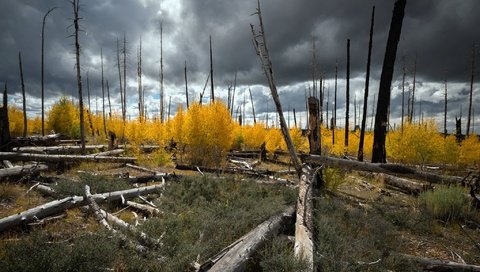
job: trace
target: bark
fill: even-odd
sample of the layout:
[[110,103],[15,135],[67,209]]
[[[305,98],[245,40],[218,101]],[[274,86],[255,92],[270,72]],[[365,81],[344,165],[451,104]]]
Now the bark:
[[110,150],[102,152],[91,154],[89,156],[95,157],[112,156],[121,154],[125,152],[125,150],[123,149],[113,149],[115,150]]
[[130,167],[130,168],[145,172],[155,175],[160,175],[162,174],[158,172],[147,168],[142,167],[127,163],[126,166],[126,167]]
[[163,61],[163,22],[161,22],[160,27],[160,119],[163,124],[164,120],[164,80]]
[[189,102],[188,91],[188,87],[187,70],[187,63],[185,59],[184,73],[185,85],[185,89],[186,101],[187,111],[189,108]]
[[130,207],[143,212],[151,216],[160,214],[160,210],[147,205],[140,204],[132,201],[126,201],[125,204],[126,205]]
[[113,157],[93,155],[52,155],[40,154],[26,153],[4,152],[0,152],[0,160],[23,161],[31,161],[54,162],[121,162],[125,163],[137,161],[135,157]]
[[51,12],[57,8],[58,7],[53,7],[46,12],[43,18],[42,24],[41,45],[41,116],[42,132],[42,136],[45,136],[44,123],[44,66],[45,68],[44,61],[44,47],[45,21],[47,17]]
[[304,163],[309,163],[321,165],[324,164],[333,167],[345,168],[351,170],[372,172],[389,174],[415,179],[427,181],[427,182],[438,183],[457,184],[461,182],[461,178],[453,176],[444,176],[418,170],[401,165],[395,164],[374,163],[362,162],[323,156],[313,155],[303,155],[302,159]]
[[215,256],[211,258],[201,265],[198,271],[208,271],[212,272],[219,271],[245,271],[245,266],[248,260],[253,254],[263,243],[279,233],[281,229],[293,215],[295,211],[294,207],[290,206],[281,214],[273,217],[265,221],[254,229],[227,247]]
[[[252,106],[252,110],[253,116],[254,124],[256,124],[256,119],[255,110],[253,98],[252,93],[250,87],[249,89],[250,97]],[[294,113],[295,127],[296,125],[295,110],[294,108]]]
[[295,238],[294,253],[297,258],[307,261],[309,267],[309,271],[317,271],[314,262],[315,247],[314,243],[315,239],[314,216],[314,198],[317,198],[319,194],[319,190],[322,184],[319,178],[318,173],[322,168],[313,169],[308,165],[303,167],[299,187],[299,194],[297,202],[295,232]]
[[400,190],[409,194],[418,195],[423,192],[427,190],[431,190],[432,186],[428,184],[425,184],[412,181],[407,179],[401,178],[386,174],[380,174],[381,179],[383,179],[384,183],[388,186],[394,187],[400,189]]
[[381,76],[376,114],[375,119],[374,139],[372,155],[372,162],[379,163],[386,163],[386,158],[385,139],[386,137],[388,117],[388,109],[390,104],[391,86],[398,43],[400,38],[401,31],[406,3],[406,0],[396,0],[394,7],[393,14],[388,37],[386,49]]
[[123,128],[125,128],[126,116],[127,109],[127,105],[126,100],[127,102],[126,96],[127,98],[127,91],[126,93],[127,88],[126,77],[126,58],[127,54],[126,49],[126,36],[124,31],[123,44],[123,88],[124,93],[123,96],[123,106],[125,110],[123,116]]
[[112,112],[111,101],[110,97],[109,84],[108,79],[106,82],[107,89],[107,93],[109,108],[109,117],[111,120],[112,116]]
[[252,24],[251,26],[252,36],[255,49],[261,61],[264,72],[267,78],[274,102],[279,116],[281,129],[294,166],[297,171],[298,176],[300,176],[302,171],[301,166],[299,161],[288,130],[283,113],[283,112],[273,74],[273,66],[269,54],[266,38],[266,34],[263,23],[263,19],[261,13],[260,3],[259,0],[257,2],[257,14],[259,19],[260,35],[258,35]]
[[23,137],[26,137],[27,135],[27,120],[26,103],[25,86],[24,82],[23,69],[21,56],[21,52],[19,52],[19,67],[21,83],[22,92],[23,116]]
[[[0,219],[0,233],[10,228],[21,224],[25,224],[39,220],[62,212],[68,209],[89,205],[86,197],[78,196],[71,196],[59,200],[55,200],[19,213]],[[93,195],[92,198],[96,203],[100,204],[104,202],[112,202],[119,201],[122,199],[130,199],[142,195],[154,193],[163,188],[165,185],[153,185],[144,187]]]
[[445,84],[444,101],[444,136],[447,137],[447,79],[445,79]]
[[[361,127],[360,138],[359,143],[358,160],[363,161],[364,154],[363,149],[364,151],[364,146],[365,130],[366,124],[367,110],[369,90],[369,84],[370,70],[371,62],[372,46],[373,34],[374,24],[375,10],[375,6],[373,6],[372,9],[371,24],[370,28],[369,43],[367,61],[366,75],[365,88],[363,108],[363,113]],[[402,103],[402,127],[403,125],[403,101]]]
[[125,111],[123,103],[123,86],[121,70],[120,61],[120,53],[119,40],[117,36],[117,45],[116,43],[117,49],[116,55],[117,59],[117,67],[119,79],[119,83],[120,97],[121,108],[122,116],[124,115],[124,111]]
[[308,98],[308,103],[309,125],[309,133],[308,137],[310,149],[310,154],[315,154],[320,155],[321,153],[320,135],[318,123],[319,123],[318,117],[319,107],[319,103],[318,99],[312,96]]
[[99,222],[101,224],[106,228],[116,234],[116,230],[115,230],[110,226],[106,220],[106,215],[101,212],[100,208],[96,202],[95,201],[90,191],[90,187],[87,185],[85,185],[85,198],[89,206],[92,210],[93,211],[96,218]]
[[334,110],[333,117],[332,136],[332,145],[335,145],[335,138],[336,122],[337,104],[337,90],[338,72],[338,62],[336,62],[335,71],[334,96]]
[[19,166],[15,166],[8,168],[0,169],[0,179],[3,180],[6,178],[16,177],[34,174],[44,170],[47,170],[49,168],[45,165],[41,164],[39,165],[35,164],[31,164],[29,165]]

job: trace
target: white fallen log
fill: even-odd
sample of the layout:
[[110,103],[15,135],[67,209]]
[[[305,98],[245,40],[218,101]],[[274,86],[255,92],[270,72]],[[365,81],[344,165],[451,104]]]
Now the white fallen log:
[[428,184],[424,184],[416,182],[406,179],[393,176],[386,174],[379,174],[380,177],[384,182],[387,186],[394,187],[399,189],[404,192],[415,195],[417,195],[427,190],[432,189],[432,186]]
[[156,208],[153,208],[153,207],[141,204],[131,201],[125,201],[125,205],[126,205],[137,210],[141,211],[150,215],[156,215],[160,214],[160,210]]
[[3,163],[6,168],[13,168],[14,166],[11,162],[7,160],[3,160]]
[[[82,147],[78,145],[64,145],[62,146],[32,146],[16,147],[11,150],[15,152],[30,153],[45,154],[43,153],[52,154],[73,154],[82,152]],[[105,145],[86,145],[85,148],[87,151],[100,150],[105,150],[107,146]]]
[[34,189],[44,195],[51,196],[55,194],[55,190],[48,186],[40,184],[38,184]]
[[127,167],[137,170],[145,172],[156,175],[160,175],[160,173],[156,171],[143,167],[142,167],[128,163],[127,162],[126,167]]
[[125,150],[123,149],[113,149],[115,150],[111,150],[97,153],[88,155],[90,156],[97,157],[108,156],[112,156],[121,154],[125,152]]
[[94,213],[95,216],[97,220],[102,225],[110,231],[114,233],[118,232],[110,226],[106,220],[106,216],[102,213],[100,208],[94,199],[90,191],[90,187],[87,185],[85,185],[85,194],[86,202],[87,200],[89,206]]
[[107,156],[87,155],[52,155],[40,154],[26,153],[4,152],[0,152],[0,160],[23,161],[31,161],[54,162],[120,162],[124,163],[133,162],[137,159],[133,157],[111,157]]
[[443,260],[434,259],[416,256],[405,254],[396,254],[409,260],[413,261],[417,263],[423,267],[425,271],[458,272],[470,271],[475,272],[480,272],[480,266],[476,265],[466,264]]
[[203,265],[201,265],[198,271],[208,271],[212,272],[221,271],[243,271],[248,258],[252,256],[253,254],[265,241],[278,234],[281,228],[295,213],[295,208],[292,205],[279,215],[274,216],[260,224],[254,229],[242,237],[220,252],[220,253],[206,261]]
[[[0,232],[15,226],[32,222],[42,219],[49,216],[55,215],[69,209],[87,205],[88,203],[85,197],[81,196],[71,196],[59,200],[55,200],[19,213],[0,219]],[[93,200],[98,203],[120,201],[121,201],[122,195],[124,199],[130,199],[137,196],[156,192],[165,186],[161,184],[159,185],[155,185],[112,192],[92,195]]]
[[37,173],[41,171],[47,170],[48,168],[46,165],[42,164],[28,164],[30,165],[18,166],[12,166],[14,167],[0,169],[0,179],[16,176],[24,176],[24,175]]

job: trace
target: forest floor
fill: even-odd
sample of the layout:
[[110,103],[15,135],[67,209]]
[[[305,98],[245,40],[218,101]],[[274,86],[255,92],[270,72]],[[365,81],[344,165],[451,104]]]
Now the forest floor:
[[[180,171],[169,165],[150,169],[165,173],[174,173],[183,177],[176,180],[167,180],[164,191],[146,197],[155,204],[161,212],[157,215],[146,214],[115,203],[101,204],[104,209],[136,227],[152,238],[160,240],[160,245],[140,253],[100,225],[88,210],[78,208],[66,211],[64,217],[50,222],[39,222],[11,229],[0,234],[0,265],[2,271],[194,271],[194,263],[202,263],[273,215],[280,214],[287,206],[296,204],[297,190],[293,186],[259,183],[257,179],[239,174],[203,173],[196,171]],[[381,178],[373,174],[328,168],[322,172],[327,188],[315,202],[316,248],[315,261],[322,271],[418,271],[421,267],[398,254],[405,254],[463,263],[480,265],[480,213],[472,208],[468,212],[468,216],[458,220],[438,220],[426,212],[419,197],[401,192],[385,185]],[[72,195],[83,195],[85,185],[90,185],[93,194],[132,188],[134,185],[122,179],[125,175],[140,176],[146,173],[117,164],[82,163],[61,173],[47,172],[41,174],[56,182],[51,186],[55,191],[54,196],[44,196],[31,188],[33,183],[22,184],[13,181],[0,183],[0,218],[8,216],[53,200]],[[292,223],[281,235],[266,243],[247,264],[247,271],[301,271],[306,265],[295,259],[293,255],[293,243],[294,227]],[[257,168],[277,171],[288,167],[270,163],[262,163]],[[284,178],[294,179],[294,176],[283,175]],[[158,182],[150,182],[145,185],[158,184]],[[136,202],[143,203],[137,197]]]

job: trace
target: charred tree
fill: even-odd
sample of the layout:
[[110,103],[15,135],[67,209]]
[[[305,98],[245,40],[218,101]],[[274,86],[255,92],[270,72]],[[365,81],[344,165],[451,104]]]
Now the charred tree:
[[312,96],[311,95],[308,99],[308,103],[309,125],[309,137],[308,137],[310,149],[310,154],[315,154],[320,155],[321,153],[320,134],[319,130],[318,121],[319,117],[318,114],[319,104],[319,100],[316,98]]
[[8,100],[7,87],[7,83],[5,83],[3,95],[3,106],[0,110],[0,151],[8,151],[9,149],[9,144],[11,140],[9,125],[8,112]]
[[107,93],[109,108],[109,119],[113,118],[112,117],[112,113],[111,100],[110,98],[109,83],[107,79],[106,83],[107,89]]
[[189,108],[189,103],[188,92],[188,88],[187,71],[187,63],[185,59],[184,75],[185,81],[185,89],[186,101],[187,111]]
[[75,35],[74,33],[75,41],[76,61],[76,65],[77,83],[79,100],[80,122],[80,133],[82,150],[82,154],[84,155],[86,154],[85,145],[85,139],[84,118],[83,103],[82,84],[81,77],[80,54],[79,33],[80,29],[79,24],[79,20],[82,18],[79,18],[79,0],[73,0],[72,2],[74,14],[74,19]]
[[445,79],[445,84],[444,101],[444,136],[447,137],[447,79]]
[[41,114],[42,132],[42,136],[45,136],[44,123],[44,65],[44,46],[45,22],[47,17],[51,12],[57,8],[58,7],[53,7],[46,12],[43,18],[42,26],[42,30],[41,55]]
[[101,47],[101,76],[102,94],[102,115],[104,131],[105,135],[107,135],[106,117],[105,110],[105,85],[104,78],[103,59],[103,50]]
[[87,116],[89,120],[90,129],[91,131],[91,136],[94,137],[94,131],[93,122],[91,116],[90,96],[90,89],[89,78],[89,74],[87,70],[87,89],[88,105]]
[[[256,118],[254,104],[252,93],[250,88],[249,86],[250,100],[251,98],[252,109],[254,124],[256,124]],[[296,125],[296,118],[295,120],[295,127]],[[295,113],[295,108],[294,110],[294,115]]]
[[345,148],[345,153],[348,146],[349,126],[349,103],[350,89],[349,91],[350,85],[350,39],[347,39],[347,58],[346,79],[346,106],[345,127],[345,138],[344,142]]
[[164,109],[164,79],[163,60],[163,22],[161,22],[160,27],[160,110],[160,118],[161,122],[164,122],[165,118],[164,117],[165,110]]
[[400,37],[406,3],[406,0],[396,0],[394,5],[393,14],[388,37],[385,55],[383,65],[380,82],[377,107],[375,119],[374,138],[372,157],[372,162],[377,163],[377,162],[386,163],[386,155],[385,142],[387,127],[388,110],[390,103],[391,89],[391,85],[394,69],[397,48]]
[[127,102],[126,104],[127,99],[126,98],[127,94],[126,89],[127,91],[126,78],[126,61],[127,57],[126,42],[126,36],[124,31],[123,48],[123,91],[124,91],[123,98],[124,115],[122,116],[123,118],[123,127],[125,127],[126,116],[127,108]]
[[256,52],[259,57],[261,61],[263,70],[267,78],[274,102],[279,116],[281,128],[285,141],[291,157],[292,162],[297,173],[299,177],[302,172],[301,166],[294,147],[285,121],[282,108],[278,94],[273,74],[273,66],[269,55],[267,43],[266,38],[266,33],[264,28],[260,5],[260,1],[258,0],[257,3],[257,9],[256,13],[258,16],[260,29],[258,34],[253,25],[251,27],[253,42]]
[[473,88],[474,77],[475,63],[475,44],[473,44],[472,48],[471,67],[471,78],[470,85],[469,102],[468,117],[467,121],[466,134],[467,138],[470,134],[470,132],[472,113],[472,108]]
[[23,73],[23,69],[21,56],[21,52],[19,52],[19,67],[21,83],[22,92],[23,116],[23,123],[24,121],[23,128],[23,137],[26,137],[27,135],[27,119],[26,106],[26,102],[25,87]]
[[402,84],[402,98],[401,115],[401,130],[403,134],[404,120],[404,104],[405,86],[406,71],[405,62],[405,56],[402,57],[403,67]]
[[[371,22],[369,40],[367,63],[366,73],[365,88],[363,108],[363,113],[361,127],[360,138],[359,143],[358,160],[363,162],[364,152],[363,153],[364,146],[364,142],[366,122],[367,112],[368,99],[369,91],[369,80],[370,74],[371,58],[372,48],[373,34],[374,24],[375,10],[375,6],[373,6],[372,9]],[[402,104],[402,125],[403,123],[403,102]]]
[[121,107],[122,119],[125,113],[125,110],[123,102],[123,86],[121,70],[120,59],[120,52],[119,41],[117,37],[117,67],[119,79],[119,81],[120,97]]
[[336,122],[337,104],[337,92],[338,66],[338,62],[336,62],[335,70],[335,74],[334,93],[334,110],[333,117],[332,136],[332,144],[335,145],[335,138]]
[[212,40],[211,35],[209,41],[210,41],[209,45],[210,43],[210,74],[211,92],[211,102],[214,102],[215,97],[214,96],[214,87],[213,66],[213,62],[212,45]]

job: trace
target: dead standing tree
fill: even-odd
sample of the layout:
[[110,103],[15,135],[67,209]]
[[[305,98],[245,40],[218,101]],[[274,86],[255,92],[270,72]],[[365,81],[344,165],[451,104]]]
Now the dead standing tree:
[[350,84],[350,39],[347,39],[347,58],[346,79],[346,105],[345,126],[345,137],[344,141],[345,149],[345,154],[347,153],[348,147],[349,127],[349,110]]
[[299,161],[294,147],[286,124],[277,90],[273,74],[273,66],[269,55],[266,38],[266,34],[264,28],[263,21],[261,13],[260,4],[259,0],[257,2],[257,10],[255,14],[257,14],[259,19],[259,25],[260,29],[258,33],[252,24],[251,27],[253,42],[256,52],[260,59],[262,64],[262,67],[266,76],[279,117],[280,121],[281,129],[295,169],[299,177],[302,173],[302,169]]
[[23,73],[22,61],[21,56],[21,52],[19,52],[19,67],[21,83],[22,92],[23,110],[23,119],[24,123],[23,130],[23,137],[26,137],[27,135],[27,121],[26,104],[25,89]]
[[[360,140],[359,144],[358,159],[359,161],[363,161],[364,154],[363,152],[366,122],[367,110],[368,100],[369,88],[370,66],[371,62],[372,42],[373,35],[374,21],[375,10],[375,6],[373,6],[372,9],[371,24],[370,29],[369,42],[367,62],[366,78],[365,85],[363,112],[361,127]],[[402,114],[402,125],[403,123],[403,113]],[[403,111],[403,106],[401,110]]]
[[76,59],[76,67],[77,81],[79,100],[80,122],[80,132],[82,151],[83,156],[86,154],[85,145],[85,138],[84,119],[83,104],[82,85],[80,68],[80,54],[79,33],[80,29],[79,24],[80,17],[79,16],[79,0],[74,0],[70,3],[72,3],[74,15],[74,23],[75,33],[74,35],[75,39]]
[[8,109],[8,100],[7,87],[7,83],[5,83],[5,85],[3,95],[3,106],[0,110],[0,151],[8,151],[9,149],[9,144],[11,140],[10,132],[9,128]]
[[375,118],[374,139],[372,155],[372,163],[386,163],[386,154],[385,143],[387,127],[388,109],[390,104],[391,86],[398,43],[400,38],[401,31],[406,3],[406,0],[396,0],[394,6],[392,19],[389,32],[381,76],[378,98],[377,108]]
[[469,102],[468,117],[467,121],[466,134],[467,138],[470,134],[470,132],[472,113],[472,107],[473,87],[474,78],[475,62],[475,44],[473,44],[472,48],[471,67],[471,78],[470,85]]
[[213,68],[213,62],[212,45],[212,39],[210,35],[210,37],[210,70],[210,74],[211,92],[211,99],[210,97],[211,102],[214,102],[214,85]]
[[103,50],[101,47],[101,78],[102,96],[102,113],[104,132],[106,136],[107,134],[106,120],[105,111],[105,89],[104,78],[103,59]]
[[44,47],[45,21],[47,17],[51,12],[57,8],[58,7],[53,7],[46,12],[43,18],[42,26],[42,30],[41,55],[41,114],[42,132],[42,136],[45,136],[44,127]]
[[164,106],[164,79],[163,60],[163,22],[161,22],[160,27],[160,110],[160,118],[161,122],[164,122],[164,111],[165,113]]

